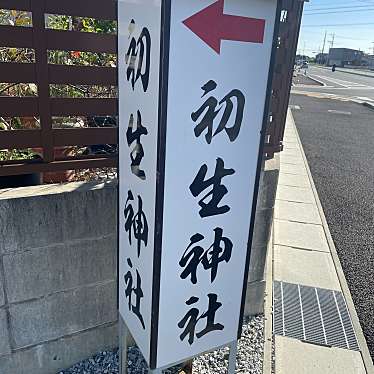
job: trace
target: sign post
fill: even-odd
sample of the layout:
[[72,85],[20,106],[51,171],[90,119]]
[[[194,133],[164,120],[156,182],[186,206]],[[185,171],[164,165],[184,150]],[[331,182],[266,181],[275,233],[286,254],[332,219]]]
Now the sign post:
[[119,258],[119,303],[120,315],[152,370],[169,367],[203,353],[227,345],[231,345],[230,370],[235,370],[236,341],[241,333],[255,209],[271,83],[271,63],[275,47],[274,35],[279,17],[276,0],[119,0],[119,113],[120,117]]

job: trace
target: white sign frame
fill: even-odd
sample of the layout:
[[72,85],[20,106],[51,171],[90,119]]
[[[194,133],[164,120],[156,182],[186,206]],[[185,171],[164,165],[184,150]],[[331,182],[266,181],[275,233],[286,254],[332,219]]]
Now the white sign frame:
[[[272,3],[273,8],[271,27],[265,30],[264,42],[268,53],[259,77],[265,79],[259,90],[259,99],[252,95],[251,99],[255,101],[256,119],[254,150],[251,154],[251,170],[248,175],[252,187],[247,191],[235,188],[235,183],[228,188],[236,191],[235,196],[244,197],[246,191],[251,197],[245,203],[246,209],[243,216],[246,222],[240,230],[233,229],[234,235],[240,234],[242,243],[244,231],[247,245],[235,244],[240,247],[245,260],[235,282],[235,308],[230,309],[235,315],[235,320],[229,330],[228,334],[221,338],[213,332],[210,340],[192,350],[186,345],[184,349],[181,344],[186,344],[186,338],[182,343],[175,341],[176,333],[170,332],[177,327],[167,313],[171,310],[175,312],[177,308],[170,308],[167,294],[172,294],[176,279],[166,276],[172,270],[179,274],[178,261],[171,254],[171,243],[177,243],[179,253],[185,250],[189,243],[189,238],[200,230],[195,222],[182,237],[177,218],[174,223],[171,214],[177,210],[179,205],[185,206],[183,213],[186,217],[193,213],[198,216],[198,198],[191,198],[191,212],[186,212],[187,206],[183,199],[178,200],[175,194],[177,181],[172,178],[184,179],[185,186],[190,186],[185,182],[189,177],[190,183],[192,174],[187,177],[175,174],[176,166],[170,164],[178,151],[178,147],[172,147],[176,139],[172,127],[176,120],[173,100],[178,94],[173,79],[178,79],[178,68],[182,62],[177,57],[179,48],[172,35],[183,34],[185,39],[191,37],[190,49],[197,48],[204,55],[218,54],[206,45],[181,22],[184,18],[179,19],[173,23],[173,18],[178,12],[176,3],[182,3],[190,12],[182,9],[181,14],[192,15],[215,3],[217,0],[181,0],[177,2],[170,0],[119,0],[119,64],[120,147],[119,224],[119,304],[120,313],[151,369],[168,367],[175,363],[182,362],[201,353],[227,345],[240,336],[244,308],[254,221],[265,135],[267,125],[271,91],[271,79],[274,66],[277,32],[279,24],[279,0],[251,0],[252,3]],[[137,188],[137,183],[144,184],[133,177],[129,171],[129,146],[123,141],[128,125],[129,114],[136,103],[141,103],[142,108],[151,108],[157,129],[153,133],[153,149],[144,152],[154,156],[148,165],[144,155],[141,166],[151,175],[146,189],[139,192],[151,195],[149,201],[154,210],[148,222],[151,234],[149,258],[141,260],[152,275],[145,283],[148,291],[144,300],[147,306],[145,319],[149,327],[145,334],[141,335],[133,320],[132,313],[128,311],[123,278],[126,273],[124,264],[131,248],[127,243],[127,234],[124,230],[125,221],[123,214],[128,188]],[[160,8],[158,48],[155,55],[159,55],[157,69],[152,71],[150,80],[155,88],[146,100],[141,95],[132,97],[129,82],[123,79],[127,66],[123,53],[126,48],[126,32],[129,20],[135,18],[130,9],[139,8],[139,14],[155,7]],[[214,73],[211,64],[208,72],[199,72],[201,78],[194,92],[190,90],[182,91],[187,100],[195,101],[185,110],[196,110],[203,101],[200,87],[208,81]],[[240,48],[246,48],[240,57],[248,57],[253,50],[249,44],[242,46],[236,42],[221,41],[221,52],[224,57],[228,50],[239,53]],[[214,165],[212,161],[221,155],[217,154],[206,158],[200,158],[194,166],[205,164],[209,167],[205,179],[213,177]],[[225,12],[233,15],[240,6],[241,0],[225,0]],[[217,83],[217,98],[222,98],[230,89],[239,88],[228,84],[221,88],[216,75],[214,79]],[[182,119],[184,130],[193,132],[195,124],[191,120],[187,121],[185,112]],[[205,132],[194,140],[200,144],[200,151],[194,150],[194,155],[201,154]],[[225,132],[217,135],[219,145],[215,149],[224,149]],[[225,157],[236,164],[235,171],[242,167],[227,151]],[[211,229],[218,226],[223,215],[218,215],[218,219],[212,218]],[[207,241],[201,246],[209,247],[210,241],[207,230],[203,235]],[[218,280],[222,287],[229,278],[223,278]],[[126,10],[130,12],[125,21],[123,16]],[[192,79],[186,65],[188,81]],[[196,276],[205,277],[199,269]],[[227,194],[220,204],[226,204]],[[224,168],[231,168],[228,161]],[[171,69],[172,65],[177,69],[177,73]],[[236,290],[240,279],[241,288]],[[236,79],[229,78],[229,84]],[[182,142],[188,142],[186,135]],[[187,172],[188,165],[182,169]],[[228,176],[221,184],[229,180]],[[153,13],[153,21],[157,18]],[[173,53],[173,61],[169,54]],[[152,119],[152,113],[147,118]],[[187,224],[182,228],[187,230]],[[238,12],[237,16],[244,16]],[[189,278],[184,280],[188,284]]]

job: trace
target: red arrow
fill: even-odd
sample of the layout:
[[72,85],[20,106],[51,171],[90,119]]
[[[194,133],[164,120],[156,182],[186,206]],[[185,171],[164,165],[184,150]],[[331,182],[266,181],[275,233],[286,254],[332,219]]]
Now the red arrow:
[[265,20],[238,16],[227,15],[223,13],[224,5],[224,0],[219,0],[207,7],[182,22],[187,27],[220,55],[221,41],[224,40],[239,41],[244,42],[259,43],[263,43],[265,30]]

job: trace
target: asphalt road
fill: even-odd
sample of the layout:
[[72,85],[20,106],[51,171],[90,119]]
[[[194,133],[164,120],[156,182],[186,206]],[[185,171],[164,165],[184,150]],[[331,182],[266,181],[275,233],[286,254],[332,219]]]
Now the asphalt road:
[[307,75],[320,81],[326,85],[324,86],[293,87],[292,92],[312,92],[324,94],[331,94],[346,98],[362,100],[363,101],[374,102],[374,77],[365,77],[349,73],[338,71],[333,72],[329,69],[311,66],[307,70]]
[[293,110],[295,121],[308,161],[311,171],[342,266],[347,280],[372,357],[374,360],[374,147],[374,111],[356,103],[325,99],[319,99],[298,95],[291,95],[291,104],[298,106],[300,110]]

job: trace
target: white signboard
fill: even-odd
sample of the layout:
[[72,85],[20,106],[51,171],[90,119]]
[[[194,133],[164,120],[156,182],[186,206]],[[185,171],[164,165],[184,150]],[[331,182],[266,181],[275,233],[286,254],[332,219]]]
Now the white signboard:
[[[120,312],[151,368],[165,367],[236,340],[241,331],[254,213],[253,202],[257,195],[260,149],[266,100],[269,95],[268,84],[277,6],[277,0],[137,0],[119,0],[120,163],[120,267],[119,282]],[[129,212],[130,202],[133,210]]]
[[150,345],[151,327],[154,243],[155,231],[156,172],[157,160],[159,77],[161,13],[161,1],[142,1],[120,0],[118,12],[119,24],[118,57],[119,61],[119,117],[120,121],[119,138],[119,181],[120,185],[119,202],[119,305],[120,313],[145,357],[149,358],[151,350]]

